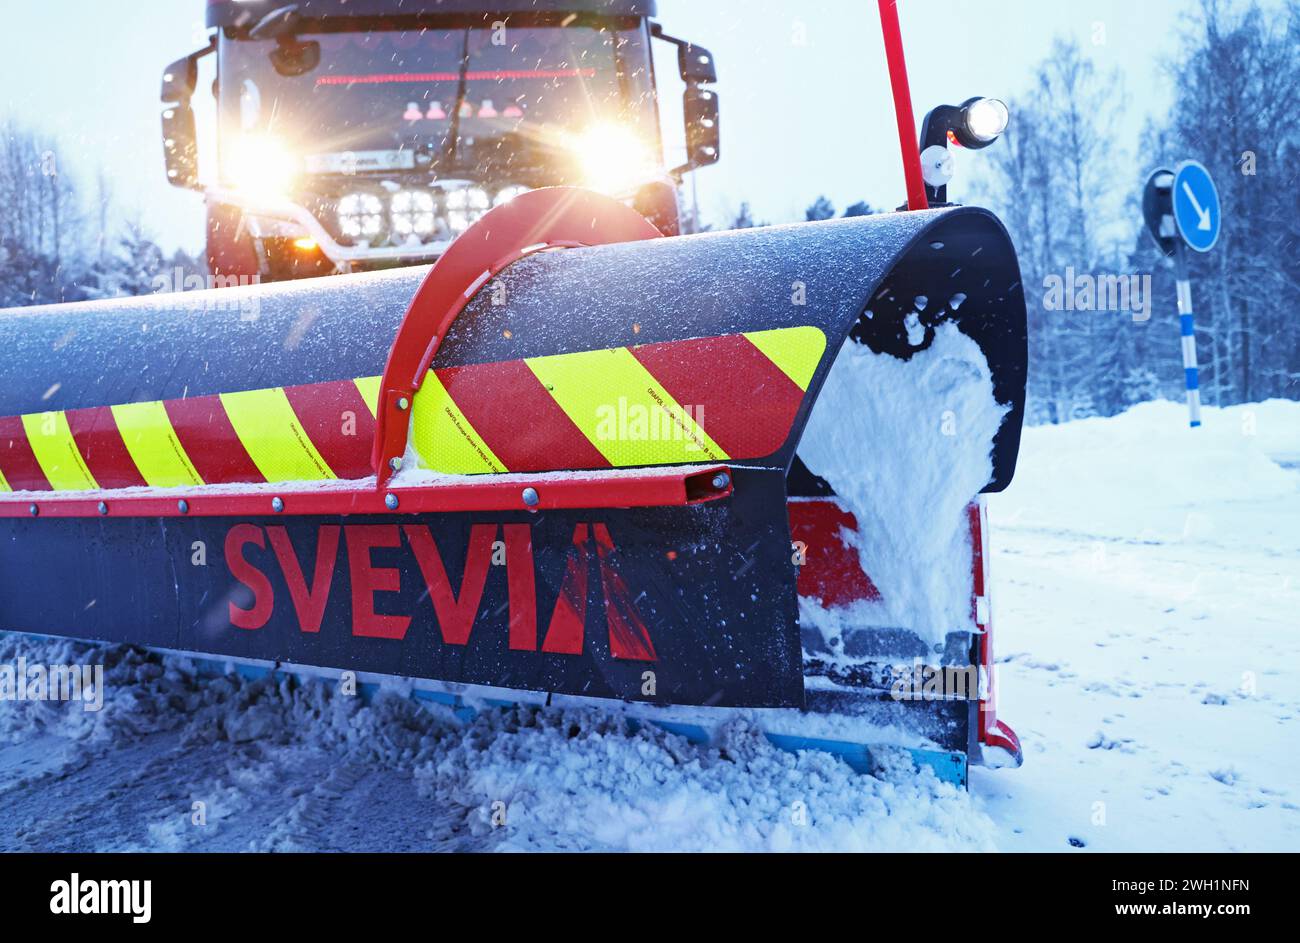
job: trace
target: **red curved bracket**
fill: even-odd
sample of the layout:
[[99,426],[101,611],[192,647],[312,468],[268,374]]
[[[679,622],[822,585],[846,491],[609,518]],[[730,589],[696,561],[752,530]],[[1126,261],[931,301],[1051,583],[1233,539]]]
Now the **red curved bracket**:
[[376,415],[377,424],[372,459],[379,489],[384,489],[394,472],[391,461],[404,455],[408,436],[411,403],[442,342],[457,317],[485,284],[514,262],[537,251],[644,240],[663,236],[650,222],[630,207],[604,195],[582,189],[557,187],[527,192],[486,214],[455,241],[436,262],[412,301],[397,334],[382,377]]

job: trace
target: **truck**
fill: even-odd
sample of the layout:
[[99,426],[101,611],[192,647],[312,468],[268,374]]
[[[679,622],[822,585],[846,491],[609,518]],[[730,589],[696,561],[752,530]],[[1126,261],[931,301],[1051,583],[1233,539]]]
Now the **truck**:
[[[719,157],[713,56],[661,33],[641,0],[492,0],[492,12],[445,0],[429,15],[412,2],[309,0],[287,7],[213,0],[218,78],[221,178],[206,190],[214,271],[275,279],[388,266],[391,271],[0,312],[0,619],[5,629],[184,653],[213,673],[358,679],[373,689],[389,677],[464,720],[480,710],[599,706],[634,730],[650,723],[694,743],[720,744],[739,720],[785,751],[822,750],[869,774],[907,757],[945,781],[966,786],[971,765],[1019,766],[1024,751],[997,709],[987,497],[1011,484],[1018,459],[1029,360],[1024,282],[1010,234],[989,210],[948,204],[943,141],[985,147],[1006,127],[1007,110],[984,98],[931,111],[918,147],[894,0],[878,0],[908,191],[907,211],[779,227],[677,236],[676,176]],[[676,44],[686,86],[688,162],[664,172],[649,45],[657,38]],[[168,70],[168,165],[178,183],[199,187],[192,109],[198,57]]]
[[[242,284],[430,263],[487,211],[532,189],[572,184],[603,192],[632,206],[667,236],[682,231],[678,192],[685,174],[719,161],[720,133],[716,66],[709,50],[667,34],[657,22],[655,0],[344,0],[208,0],[206,26],[212,31],[207,45],[166,67],[162,80],[162,131],[167,178],[173,185],[202,193],[206,204],[206,252],[210,274]],[[653,51],[656,42],[675,47],[683,94],[685,162],[667,167]],[[201,166],[196,116],[200,61],[215,58],[215,167]]]

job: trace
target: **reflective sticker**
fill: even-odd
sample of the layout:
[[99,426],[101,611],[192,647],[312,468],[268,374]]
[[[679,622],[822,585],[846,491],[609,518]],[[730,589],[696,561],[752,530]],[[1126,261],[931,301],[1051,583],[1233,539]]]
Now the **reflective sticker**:
[[318,481],[337,477],[313,445],[282,388],[222,394],[220,399],[240,441],[267,482],[298,481]]
[[0,492],[9,492],[13,491],[6,480],[2,470],[0,470]]
[[22,419],[30,446],[43,472],[54,490],[95,490],[98,485],[88,468],[75,443],[65,413],[56,411],[36,414],[24,415]]
[[[773,453],[785,440],[827,345],[823,332],[807,326],[465,366],[430,372],[412,404],[411,445],[425,467],[445,474],[483,474],[580,468],[653,466],[743,460]],[[317,481],[344,476],[357,479],[370,472],[367,442],[379,404],[381,376],[294,387],[249,391],[166,403],[150,402],[109,407],[117,430],[102,430],[81,410],[0,419],[16,451],[7,454],[9,480],[0,476],[0,491],[49,485],[58,490],[101,488],[85,459],[89,455],[110,489],[137,478],[155,488],[248,482]],[[356,415],[358,395],[372,416]],[[126,453],[116,446],[118,432]]]
[[805,326],[794,328],[778,329],[745,333],[746,337],[777,365],[805,392],[825,351],[826,343],[825,335],[817,327]]
[[437,472],[449,474],[477,474],[506,472],[506,468],[470,423],[451,397],[436,373],[430,372],[414,396],[411,435],[413,446],[424,467]]
[[675,400],[626,347],[527,359],[527,364],[560,407],[614,467],[721,461],[729,457],[702,427],[708,417],[698,417]]
[[378,401],[382,380],[381,376],[358,378],[354,382],[363,399],[370,410],[372,417],[377,416]]
[[112,415],[132,460],[147,483],[154,487],[171,487],[200,485],[204,483],[181,445],[162,401],[112,406]]

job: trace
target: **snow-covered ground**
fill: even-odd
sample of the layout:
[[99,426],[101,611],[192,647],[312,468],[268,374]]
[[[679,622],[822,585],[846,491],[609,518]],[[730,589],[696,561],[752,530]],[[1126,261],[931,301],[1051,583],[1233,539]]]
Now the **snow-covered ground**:
[[1146,403],[1119,417],[1029,430],[1013,487],[991,501],[1000,716],[1012,722],[1025,745],[1025,766],[1014,772],[976,771],[972,788],[999,826],[998,847],[1008,850],[1058,849],[1071,836],[1098,850],[1300,850],[1300,402],[1273,402],[1205,412],[1203,429],[1187,429],[1185,406],[1171,403]]
[[716,747],[702,750],[655,729],[628,736],[623,720],[595,710],[487,711],[465,726],[443,709],[382,692],[368,707],[321,682],[304,685],[193,678],[181,659],[160,660],[132,651],[8,637],[0,639],[0,661],[105,662],[108,684],[104,710],[88,715],[77,705],[7,704],[0,707],[0,850],[486,850],[495,849],[774,850],[995,848],[994,824],[973,808],[971,797],[901,764],[878,779],[858,776],[827,754],[782,754],[744,724],[732,725]]
[[601,711],[486,712],[466,726],[445,711],[392,694],[365,705],[327,685],[194,679],[185,661],[0,635],[0,662],[104,662],[108,680],[104,710],[85,714],[80,706],[0,702],[0,850],[211,849],[732,849],[961,850],[1300,849],[1300,762],[1295,753],[1300,690],[1300,403],[1271,403],[1206,412],[1206,428],[1187,431],[1181,405],[1154,402],[1112,419],[1027,430],[1016,484],[991,501],[1001,716],[1020,732],[1027,760],[1020,770],[976,771],[969,795],[899,765],[874,778],[857,776],[829,756],[781,754],[739,722],[710,750],[651,729],[632,735]]

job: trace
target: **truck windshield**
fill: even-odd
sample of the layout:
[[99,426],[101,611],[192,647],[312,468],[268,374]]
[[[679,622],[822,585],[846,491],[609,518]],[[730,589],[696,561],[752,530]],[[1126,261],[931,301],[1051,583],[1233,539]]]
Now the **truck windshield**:
[[450,29],[393,29],[300,35],[299,41],[320,43],[320,66],[300,76],[283,76],[272,63],[275,41],[229,40],[222,44],[219,91],[224,141],[243,135],[271,136],[301,160],[304,171],[318,174],[429,169],[439,171],[485,172],[485,163],[521,160],[520,151],[558,146],[552,140],[602,122],[619,122],[658,149],[656,114],[648,52],[643,31],[578,26],[482,27]]

